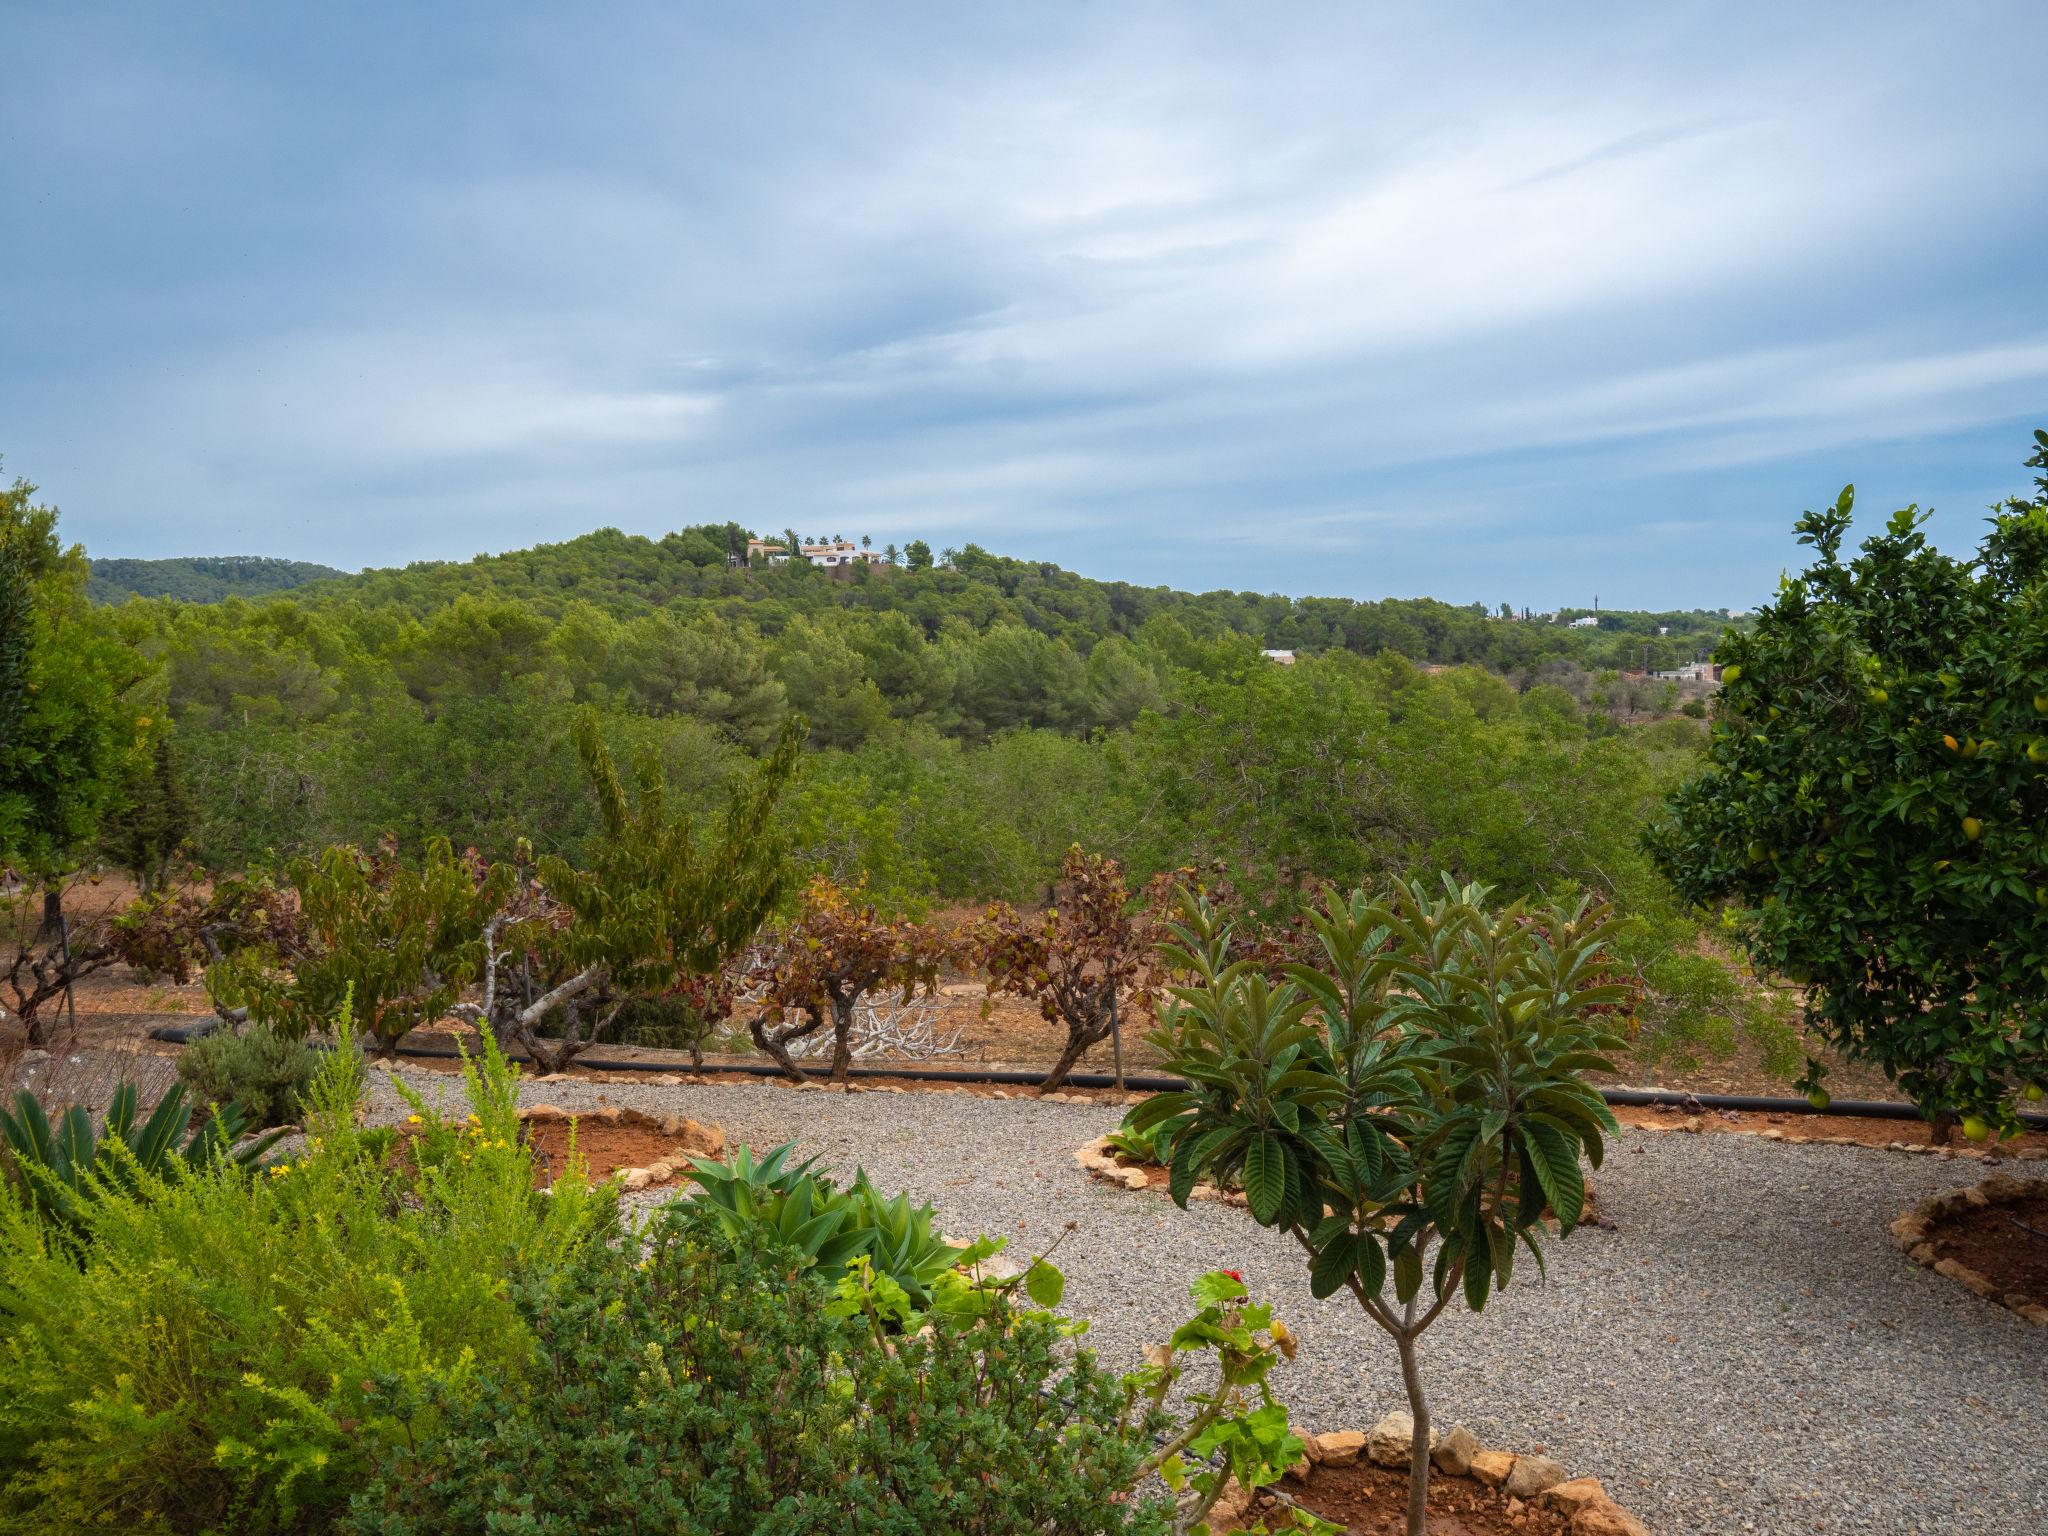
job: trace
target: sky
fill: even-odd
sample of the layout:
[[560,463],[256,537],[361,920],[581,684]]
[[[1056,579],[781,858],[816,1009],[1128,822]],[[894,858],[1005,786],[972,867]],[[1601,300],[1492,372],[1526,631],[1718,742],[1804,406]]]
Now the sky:
[[521,547],[608,526],[654,535],[697,521],[989,549],[1140,584],[1549,606],[1751,607],[1799,560],[1789,525],[1852,480],[1869,521],[1916,501],[1945,547],[1973,543],[1988,503],[2027,487],[2031,428],[2048,424],[2048,115],[2037,3],[1449,7],[1291,4],[42,5],[0,0],[0,458],[63,510],[63,531],[98,555],[273,554],[355,568]]

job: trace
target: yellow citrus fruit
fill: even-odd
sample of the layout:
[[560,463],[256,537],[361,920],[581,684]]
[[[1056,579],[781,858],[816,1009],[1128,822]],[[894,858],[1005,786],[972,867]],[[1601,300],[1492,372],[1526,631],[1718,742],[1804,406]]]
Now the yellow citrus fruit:
[[1816,1088],[1808,1094],[1808,1101],[1815,1110],[1822,1110],[1828,1108],[1831,1102],[1831,1096],[1825,1089]]
[[[1730,664],[1724,668],[1720,680],[1725,684],[1733,683],[1740,678],[1742,669],[1739,664]],[[2048,713],[2045,709],[2043,713]]]
[[1961,830],[1967,841],[1975,842],[1981,837],[1982,829],[1982,823],[1978,818],[1965,816],[1961,821]]
[[1956,738],[1952,735],[1944,734],[1942,740],[1944,744],[1952,753],[1960,750],[1960,746]]
[[1965,1118],[1961,1126],[1964,1136],[1972,1142],[1982,1142],[1988,1139],[1990,1130],[1988,1123],[1982,1117],[1973,1115]]
[[2048,1097],[2048,1089],[2039,1082],[2030,1082],[2023,1088],[2021,1096],[2026,1102],[2033,1103],[2041,1102],[2044,1097]]
[[1871,703],[1881,705],[1888,702],[1888,691],[1880,686],[1868,690],[1868,697]]

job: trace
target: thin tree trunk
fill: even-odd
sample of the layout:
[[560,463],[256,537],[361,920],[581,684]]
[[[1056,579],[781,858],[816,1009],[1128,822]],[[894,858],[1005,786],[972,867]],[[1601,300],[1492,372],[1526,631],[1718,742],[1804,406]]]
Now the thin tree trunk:
[[835,996],[832,1000],[833,1030],[834,1040],[830,1079],[835,1085],[845,1085],[848,1080],[851,1061],[851,1035],[858,998],[858,993],[843,999]]
[[1404,1384],[1413,1421],[1410,1464],[1410,1483],[1407,1510],[1407,1536],[1426,1536],[1428,1483],[1430,1467],[1430,1421],[1428,1407],[1416,1358],[1415,1302],[1412,1298],[1405,1309],[1402,1331],[1396,1334]]

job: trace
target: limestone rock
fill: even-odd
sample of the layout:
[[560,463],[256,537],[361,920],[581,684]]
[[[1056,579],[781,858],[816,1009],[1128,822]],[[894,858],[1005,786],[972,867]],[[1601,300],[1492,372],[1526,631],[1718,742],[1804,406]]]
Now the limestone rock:
[[1504,1486],[1511,1496],[1529,1499],[1565,1481],[1565,1469],[1551,1457],[1537,1455],[1525,1455],[1517,1458]]
[[1472,1457],[1470,1468],[1471,1475],[1487,1486],[1498,1488],[1506,1482],[1513,1470],[1517,1459],[1512,1453],[1495,1450],[1482,1450]]
[[1562,1482],[1542,1492],[1537,1499],[1538,1503],[1570,1515],[1591,1504],[1606,1499],[1605,1489],[1597,1478],[1583,1477]]
[[1328,1432],[1315,1437],[1316,1458],[1319,1462],[1336,1466],[1350,1465],[1356,1462],[1366,1446],[1366,1435],[1354,1430]]
[[623,1178],[623,1187],[628,1190],[638,1190],[646,1188],[650,1182],[650,1170],[646,1168],[635,1168],[625,1171]]
[[[1392,1410],[1385,1414],[1367,1433],[1365,1447],[1366,1456],[1375,1464],[1388,1467],[1407,1467],[1410,1461],[1415,1426],[1411,1414],[1404,1410]],[[1429,1440],[1433,1449],[1438,1437],[1432,1429]]]
[[693,1119],[686,1119],[681,1126],[680,1138],[687,1151],[701,1157],[714,1158],[722,1155],[728,1140],[721,1126],[706,1125]]
[[1630,1513],[1609,1499],[1603,1497],[1584,1506],[1572,1518],[1569,1526],[1570,1536],[1650,1536],[1648,1529]]
[[1237,1522],[1249,1512],[1253,1494],[1234,1478],[1227,1481],[1209,1513],[1208,1522],[1211,1529],[1226,1529]]
[[1433,1462],[1440,1471],[1452,1475],[1464,1475],[1470,1471],[1474,1457],[1483,1449],[1476,1436],[1462,1425],[1457,1425],[1441,1438],[1432,1453]]

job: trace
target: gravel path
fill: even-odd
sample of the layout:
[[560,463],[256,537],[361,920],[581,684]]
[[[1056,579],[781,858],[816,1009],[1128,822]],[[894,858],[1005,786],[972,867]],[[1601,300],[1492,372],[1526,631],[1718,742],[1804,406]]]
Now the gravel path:
[[[1780,1145],[1749,1137],[1628,1131],[1596,1178],[1600,1207],[1618,1231],[1586,1229],[1549,1249],[1548,1283],[1517,1283],[1480,1317],[1450,1311],[1424,1341],[1426,1378],[1440,1425],[1463,1420],[1488,1444],[1550,1451],[1575,1475],[1596,1475],[1659,1533],[1970,1531],[1971,1536],[2037,1536],[2048,1529],[2048,1334],[1904,1259],[1891,1248],[1884,1225],[1921,1196],[1976,1180],[1975,1164],[1856,1148]],[[937,1205],[949,1232],[1007,1234],[1018,1257],[1047,1247],[1070,1220],[1080,1223],[1061,1250],[1070,1310],[1093,1319],[1091,1340],[1111,1363],[1128,1364],[1179,1317],[1187,1281],[1210,1267],[1236,1267],[1304,1340],[1300,1359],[1277,1374],[1276,1388],[1307,1428],[1363,1427],[1402,1401],[1392,1345],[1346,1300],[1314,1301],[1294,1253],[1233,1208],[1199,1203],[1182,1213],[1159,1195],[1118,1191],[1084,1176],[1071,1152],[1118,1122],[1115,1108],[939,1094],[797,1092],[771,1085],[672,1086],[562,1082],[526,1087],[527,1098],[575,1109],[609,1103],[719,1122],[731,1137],[763,1148],[792,1138],[846,1175],[858,1160],[882,1189],[905,1188]],[[381,1082],[374,1102],[397,1108]]]

